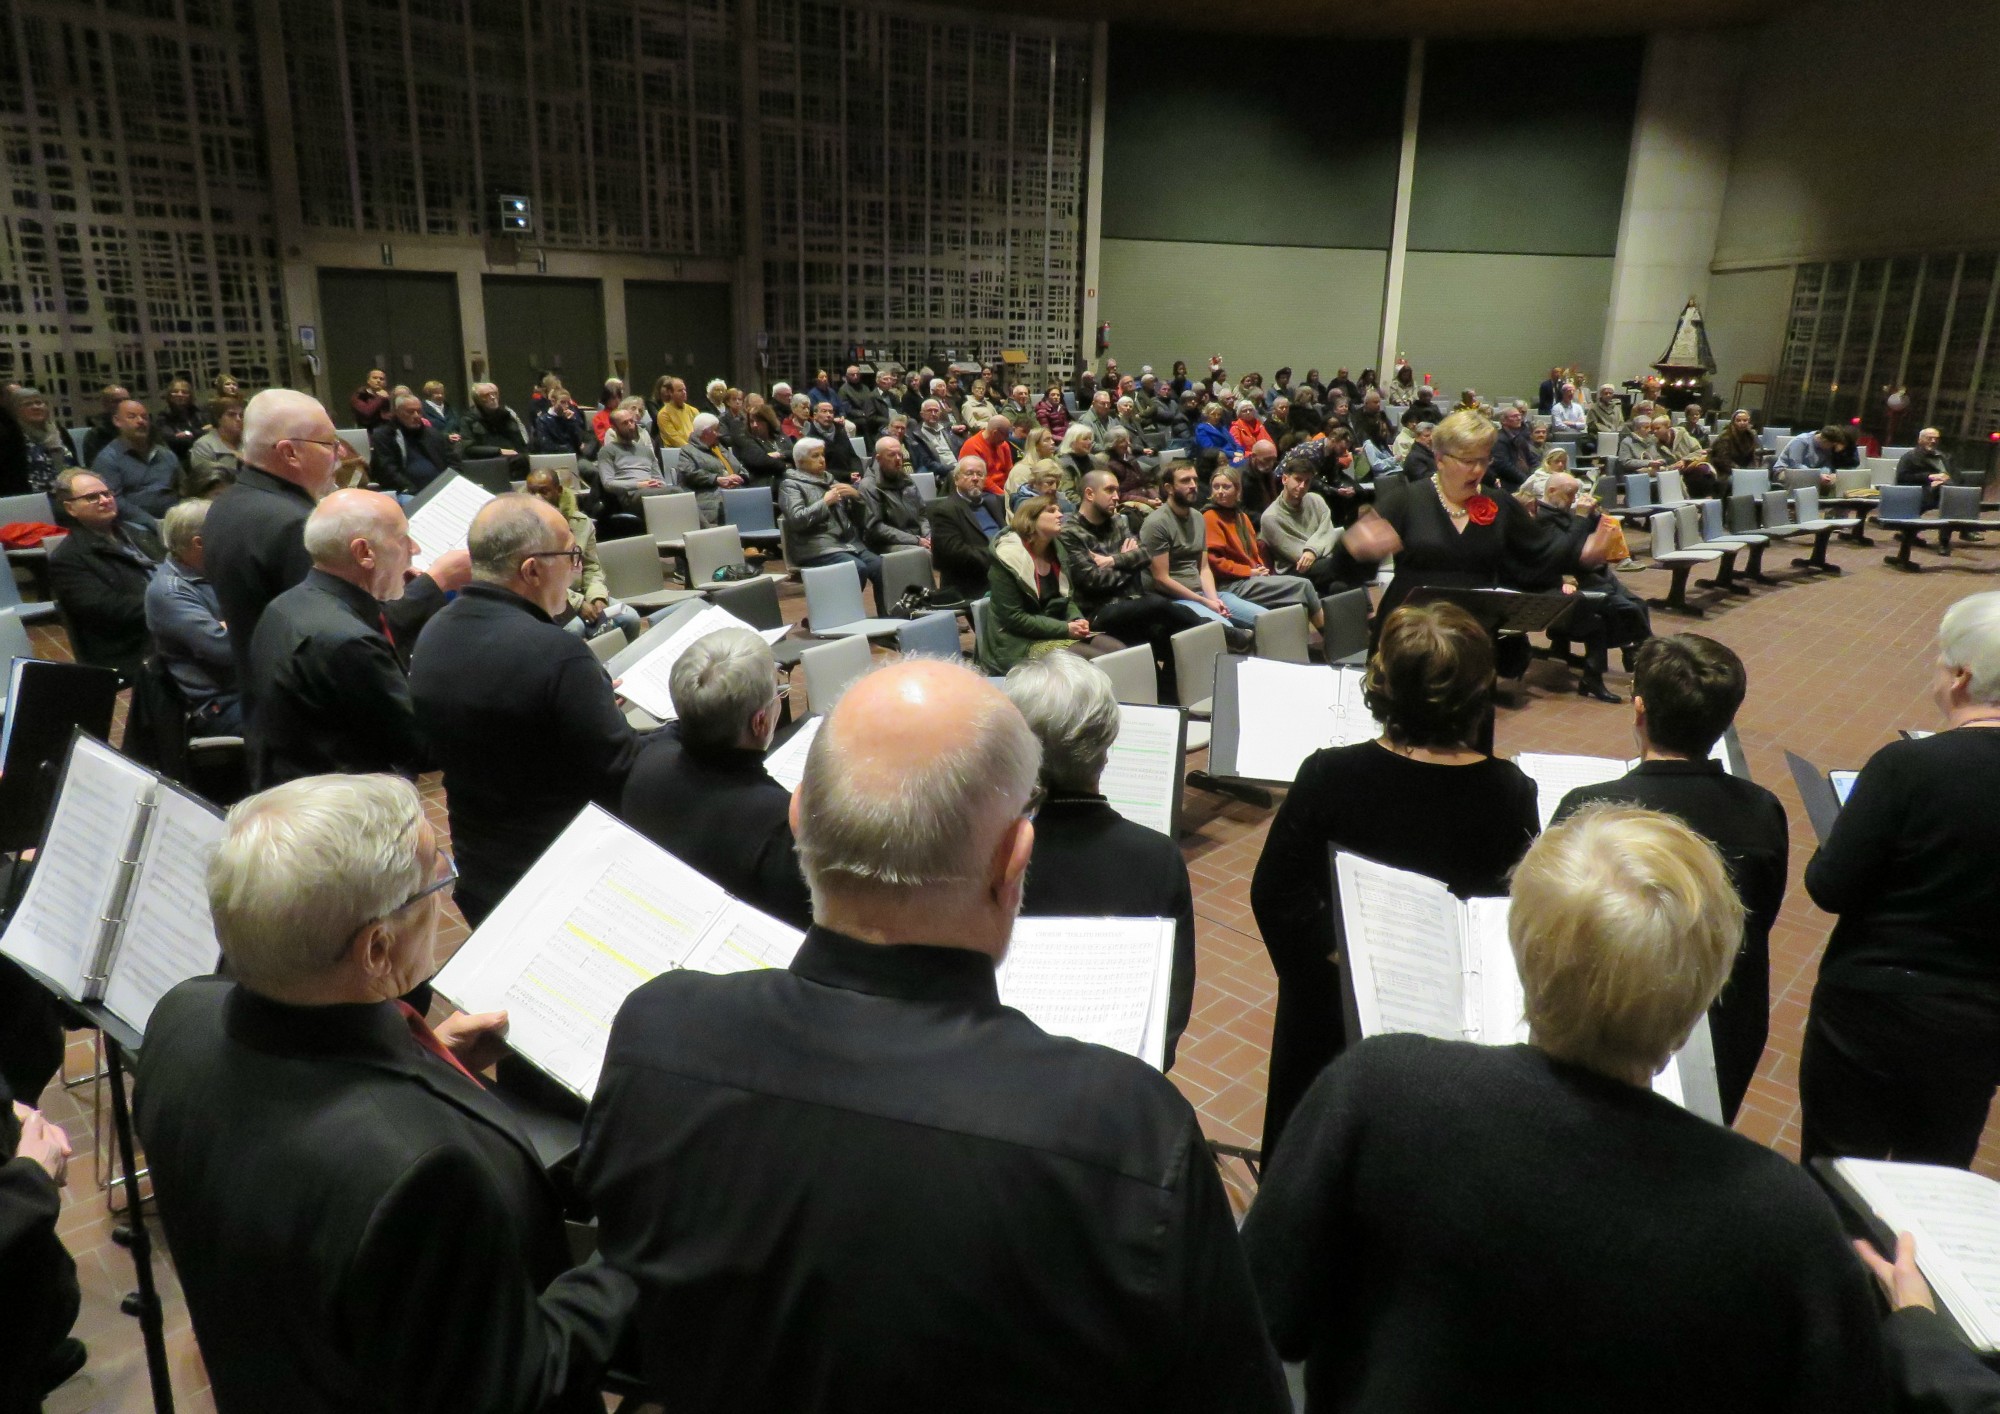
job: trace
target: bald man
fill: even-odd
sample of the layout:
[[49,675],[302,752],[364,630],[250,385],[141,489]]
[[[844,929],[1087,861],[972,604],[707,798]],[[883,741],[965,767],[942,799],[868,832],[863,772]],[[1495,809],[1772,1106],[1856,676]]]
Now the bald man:
[[[305,579],[314,562],[304,546],[303,529],[315,505],[333,491],[341,444],[326,410],[311,396],[288,389],[269,389],[257,394],[246,406],[236,483],[218,497],[205,525],[206,562],[245,684],[250,683],[250,647],[263,612],[276,598]],[[468,558],[463,550],[441,555],[384,609],[398,645],[412,644],[425,620],[443,605],[446,591],[462,587],[469,575]]]
[[1007,951],[1035,835],[1027,813],[1041,751],[1023,716],[991,685],[959,665],[913,658],[864,676],[839,700],[814,743],[790,813],[815,919],[790,967],[722,976],[671,971],[634,991],[618,1014],[586,1128],[578,1181],[600,1223],[600,1255],[639,1284],[637,1347],[649,1384],[674,1390],[676,1411],[831,1410],[1288,1411],[1282,1376],[1266,1341],[1227,1204],[1192,1109],[1159,1072],[1120,1052],[1050,1036],[998,1000],[994,967]]
[[473,578],[456,599],[426,625],[414,652],[410,689],[432,760],[443,771],[452,840],[460,876],[455,897],[476,927],[584,806],[594,801],[615,812],[640,742],[616,702],[610,681],[584,641],[558,626],[583,559],[569,522],[556,507],[533,495],[517,493],[492,500],[475,515],[468,532]]
[[251,642],[245,687],[252,702],[247,737],[254,790],[318,774],[384,772],[413,777],[426,767],[408,687],[384,609],[404,593],[404,575],[415,549],[404,513],[390,496],[352,488],[333,492],[317,505],[305,522],[301,540],[312,564],[301,583],[278,595],[261,617]]

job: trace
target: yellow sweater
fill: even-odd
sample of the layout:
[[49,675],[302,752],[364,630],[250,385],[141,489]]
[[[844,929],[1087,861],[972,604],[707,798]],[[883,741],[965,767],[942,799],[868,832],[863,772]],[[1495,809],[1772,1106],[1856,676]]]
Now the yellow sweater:
[[690,441],[692,424],[698,411],[690,405],[676,405],[670,402],[661,407],[656,419],[662,447],[682,447]]

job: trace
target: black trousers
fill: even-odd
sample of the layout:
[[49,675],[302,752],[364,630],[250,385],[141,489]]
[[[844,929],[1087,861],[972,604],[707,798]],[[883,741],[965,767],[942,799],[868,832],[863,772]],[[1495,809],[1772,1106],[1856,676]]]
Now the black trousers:
[[1908,993],[1869,991],[1821,981],[1814,990],[1801,1059],[1802,1158],[1846,1156],[1970,1167],[2000,1075],[2000,1001],[1961,993]]
[[1745,940],[1725,989],[1707,1011],[1724,1123],[1733,1124],[1760,1060],[1768,1038],[1770,995],[1768,939]]

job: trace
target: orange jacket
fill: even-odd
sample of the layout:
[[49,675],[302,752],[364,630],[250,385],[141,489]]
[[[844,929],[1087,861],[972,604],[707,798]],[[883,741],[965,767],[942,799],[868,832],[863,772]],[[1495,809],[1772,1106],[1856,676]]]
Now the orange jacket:
[[959,457],[977,457],[985,463],[987,470],[983,491],[993,494],[1004,494],[1006,482],[1014,464],[1014,453],[1010,441],[1002,437],[997,448],[988,443],[986,432],[981,432],[967,438],[960,448]]
[[1241,579],[1249,576],[1261,567],[1267,567],[1256,532],[1247,513],[1240,510],[1226,512],[1212,505],[1203,512],[1207,527],[1207,550],[1209,563],[1217,579]]

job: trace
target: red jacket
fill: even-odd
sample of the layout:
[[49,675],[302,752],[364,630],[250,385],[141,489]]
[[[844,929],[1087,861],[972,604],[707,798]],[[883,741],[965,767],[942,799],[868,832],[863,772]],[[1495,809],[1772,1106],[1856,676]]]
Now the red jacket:
[[1010,441],[1003,437],[996,448],[987,441],[988,434],[982,431],[967,438],[960,448],[959,458],[976,457],[986,464],[987,474],[983,487],[984,491],[995,494],[1004,494],[1006,482],[1016,460]]

